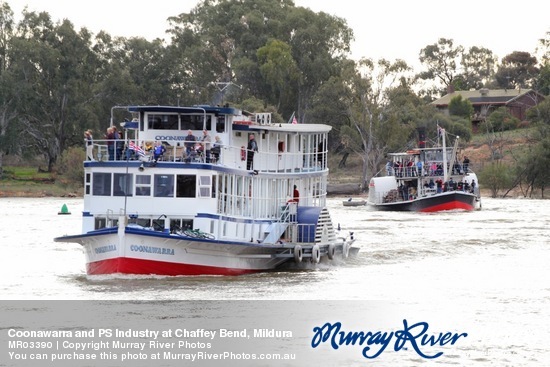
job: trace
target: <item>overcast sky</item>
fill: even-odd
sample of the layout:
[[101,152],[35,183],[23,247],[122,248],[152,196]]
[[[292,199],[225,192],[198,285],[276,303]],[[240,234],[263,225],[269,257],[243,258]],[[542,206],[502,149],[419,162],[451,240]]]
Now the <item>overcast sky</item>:
[[[356,59],[361,57],[395,59],[403,59],[416,68],[419,64],[418,56],[421,49],[436,42],[440,37],[453,39],[455,44],[466,47],[479,46],[491,49],[500,59],[513,51],[526,51],[534,54],[539,41],[550,29],[550,1],[534,0],[525,3],[517,1],[465,0],[454,2],[435,0],[412,1],[408,0],[381,0],[377,1],[347,0],[294,0],[297,6],[307,7],[316,12],[322,11],[345,19],[356,35],[352,48],[352,57]],[[67,18],[78,28],[85,27],[95,33],[103,29],[114,36],[141,36],[151,40],[158,37],[166,39],[165,30],[169,27],[166,18],[190,11],[198,2],[194,0],[158,0],[147,2],[132,0],[0,0],[9,4],[18,20],[25,5],[32,11],[47,11],[55,22]]]

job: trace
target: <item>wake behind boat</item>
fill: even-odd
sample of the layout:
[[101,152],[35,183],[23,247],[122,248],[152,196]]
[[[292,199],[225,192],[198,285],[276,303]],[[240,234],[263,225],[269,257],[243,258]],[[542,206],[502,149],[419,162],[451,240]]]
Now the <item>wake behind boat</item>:
[[425,147],[424,132],[420,131],[419,147],[406,152],[389,154],[385,177],[373,177],[369,183],[369,189],[368,204],[378,210],[405,211],[434,212],[449,210],[461,210],[470,211],[481,207],[479,188],[476,174],[471,171],[467,157],[460,164],[457,157],[458,145],[458,136],[452,148],[446,148],[446,133],[444,129],[438,127],[438,135],[442,140],[442,145],[429,148]]
[[198,106],[190,107],[146,106],[113,107],[113,113],[128,120],[122,124],[125,139],[94,141],[89,160],[84,162],[85,186],[82,234],[57,237],[54,241],[80,243],[85,249],[87,274],[230,275],[237,275],[275,269],[286,263],[316,263],[347,257],[358,252],[352,233],[341,237],[335,229],[326,206],[328,168],[327,163],[327,140],[330,126],[319,124],[273,124],[269,113],[250,114],[231,107]]

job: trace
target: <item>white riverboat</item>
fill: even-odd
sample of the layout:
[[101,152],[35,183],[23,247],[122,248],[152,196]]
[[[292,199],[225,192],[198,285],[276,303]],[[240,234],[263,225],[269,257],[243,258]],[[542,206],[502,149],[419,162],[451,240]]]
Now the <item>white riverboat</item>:
[[451,210],[471,211],[477,209],[481,209],[481,201],[478,178],[469,166],[469,162],[461,164],[458,160],[458,136],[452,148],[446,148],[446,133],[444,129],[438,127],[438,134],[441,138],[442,144],[437,144],[433,147],[425,147],[425,133],[422,128],[419,132],[419,147],[405,152],[389,154],[386,169],[386,176],[372,178],[369,183],[368,205],[378,210],[401,211],[436,212]]
[[[118,117],[125,136],[119,141],[94,141],[91,159],[84,162],[85,184],[82,234],[59,236],[54,241],[79,243],[84,247],[87,274],[236,275],[275,269],[288,262],[317,263],[355,255],[358,251],[351,232],[341,237],[334,226],[326,206],[328,169],[327,164],[327,138],[331,127],[323,124],[273,124],[269,113],[249,113],[230,107],[199,106],[185,107],[155,106],[127,106],[112,108],[111,126]],[[152,147],[162,144],[163,155],[156,156]],[[256,142],[257,151],[248,148],[251,135]],[[185,140],[188,135],[196,136],[196,143]],[[201,142],[205,133],[211,137],[211,141]]]

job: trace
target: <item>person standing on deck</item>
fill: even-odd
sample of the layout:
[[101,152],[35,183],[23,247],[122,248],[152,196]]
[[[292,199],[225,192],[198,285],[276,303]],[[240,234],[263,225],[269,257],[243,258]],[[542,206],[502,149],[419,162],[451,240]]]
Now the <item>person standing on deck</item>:
[[188,130],[188,134],[184,139],[185,143],[186,153],[187,156],[191,156],[191,153],[194,149],[196,138],[193,134],[192,130]]
[[107,141],[107,147],[108,151],[109,161],[113,161],[115,157],[115,139],[114,130],[110,126],[107,130],[105,137]]
[[85,138],[86,147],[86,151],[87,159],[91,161],[94,161],[93,154],[93,140],[92,131],[90,130],[86,130],[84,134]]
[[255,136],[252,134],[249,135],[249,140],[247,150],[247,170],[252,170],[253,168],[253,163],[254,155],[258,150],[257,142],[255,140]]
[[470,161],[468,157],[466,156],[464,156],[463,164],[463,168],[464,174],[468,173],[468,170]]
[[211,153],[211,138],[207,130],[203,130],[203,136],[201,140],[203,145],[203,147],[205,154],[206,159],[205,161],[206,163],[210,163]]
[[222,146],[222,142],[221,138],[217,135],[216,134],[214,144],[213,144],[211,152],[212,152],[212,160],[214,163],[218,163],[220,158],[221,150]]
[[293,196],[293,202],[298,203],[300,198],[300,196],[299,192],[297,188],[297,185],[294,185]]

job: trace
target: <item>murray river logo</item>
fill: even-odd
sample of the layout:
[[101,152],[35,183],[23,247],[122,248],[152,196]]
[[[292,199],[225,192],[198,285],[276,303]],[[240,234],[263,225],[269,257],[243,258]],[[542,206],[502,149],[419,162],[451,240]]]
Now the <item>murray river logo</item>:
[[379,356],[393,343],[393,348],[396,352],[402,349],[407,350],[411,348],[420,356],[424,358],[431,359],[437,358],[444,354],[440,351],[432,351],[431,348],[448,344],[453,345],[462,337],[467,337],[468,333],[453,333],[449,332],[434,334],[428,334],[429,323],[425,322],[419,322],[409,326],[407,320],[403,320],[403,329],[389,332],[375,331],[344,331],[340,322],[332,323],[326,323],[322,326],[313,328],[314,333],[311,344],[312,348],[316,348],[322,343],[326,343],[336,350],[343,346],[356,345],[363,347],[362,352],[362,356],[368,359],[373,359]]

